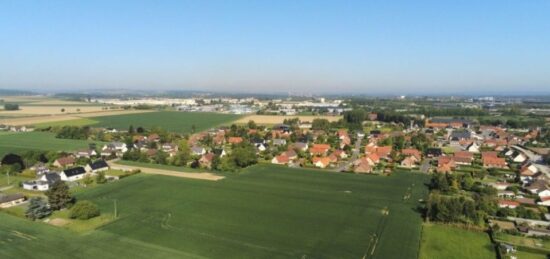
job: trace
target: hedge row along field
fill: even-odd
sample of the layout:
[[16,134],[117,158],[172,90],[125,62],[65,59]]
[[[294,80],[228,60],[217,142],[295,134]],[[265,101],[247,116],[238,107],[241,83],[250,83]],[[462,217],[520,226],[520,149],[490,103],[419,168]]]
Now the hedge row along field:
[[[119,219],[88,234],[79,236],[37,223],[26,223],[22,220],[0,216],[0,222],[13,221],[8,224],[0,223],[0,242],[8,242],[0,252],[0,257],[18,258],[38,255],[32,251],[41,251],[40,247],[58,248],[49,250],[48,256],[68,258],[80,253],[85,257],[92,254],[104,258],[119,256],[137,258],[161,257],[170,258],[381,258],[417,258],[420,241],[421,217],[415,210],[418,200],[425,197],[426,190],[423,184],[428,180],[424,175],[401,172],[388,177],[347,174],[262,165],[249,168],[241,173],[216,182],[147,175],[138,175],[76,194],[78,199],[88,199],[99,205],[103,213],[110,213],[113,209],[113,201],[117,200]],[[32,236],[30,240],[14,237],[14,231]]]

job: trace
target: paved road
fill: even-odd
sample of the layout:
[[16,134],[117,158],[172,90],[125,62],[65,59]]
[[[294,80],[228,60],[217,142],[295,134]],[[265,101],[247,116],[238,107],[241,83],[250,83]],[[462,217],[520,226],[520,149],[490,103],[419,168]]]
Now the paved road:
[[426,173],[428,173],[431,166],[430,163],[432,159],[428,158],[425,158],[420,167],[420,171]]
[[335,168],[336,171],[339,172],[347,171],[352,165],[354,161],[358,158],[360,154],[360,150],[363,138],[358,137],[358,138],[352,151],[352,154],[348,162],[341,163],[338,167]]

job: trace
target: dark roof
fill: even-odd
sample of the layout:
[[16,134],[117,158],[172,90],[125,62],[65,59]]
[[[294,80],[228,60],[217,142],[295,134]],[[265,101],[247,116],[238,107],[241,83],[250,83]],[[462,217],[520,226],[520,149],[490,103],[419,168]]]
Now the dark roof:
[[63,171],[67,177],[69,177],[86,173],[85,169],[82,167],[76,167],[68,169],[67,169]]
[[107,163],[103,160],[97,160],[94,162],[89,164],[90,168],[93,170],[95,170],[103,168],[107,168],[109,167]]
[[442,150],[439,148],[428,148],[426,151],[426,153],[427,155],[438,156],[442,155]]
[[23,198],[25,198],[26,197],[22,194],[18,193],[17,194],[1,195],[0,196],[0,203],[10,202],[16,200]]
[[59,174],[55,173],[51,172],[53,173],[45,173],[44,175],[48,184],[52,184],[56,182],[61,180]]
[[471,138],[471,133],[468,131],[453,131],[451,134],[451,139],[454,140],[468,139]]

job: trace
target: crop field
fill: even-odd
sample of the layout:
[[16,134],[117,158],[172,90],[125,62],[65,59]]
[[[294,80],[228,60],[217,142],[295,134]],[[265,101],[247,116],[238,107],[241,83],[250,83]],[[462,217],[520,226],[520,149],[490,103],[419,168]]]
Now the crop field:
[[427,194],[423,184],[427,179],[421,174],[397,173],[389,177],[357,175],[259,165],[220,181],[204,181],[162,176],[138,175],[78,193],[77,199],[89,199],[98,204],[104,213],[112,213],[114,199],[118,205],[119,219],[84,235],[78,235],[69,231],[0,214],[0,258],[23,258],[27,257],[60,258],[285,258],[417,258],[420,241],[421,219],[415,209],[418,200]]
[[125,130],[127,130],[131,124],[134,128],[141,127],[148,129],[155,127],[159,127],[168,131],[177,132],[188,133],[192,131],[192,126],[194,125],[196,131],[200,131],[224,124],[229,124],[241,117],[237,115],[214,113],[186,112],[164,111],[160,111],[158,112],[109,116],[95,117],[89,118],[99,122],[93,126],[110,127]]
[[487,233],[472,231],[450,226],[433,224],[424,224],[422,231],[422,242],[420,250],[420,259],[443,258],[454,258],[458,259],[467,258],[485,258],[489,259],[496,258],[496,253]]
[[[8,133],[0,134],[0,157],[8,153],[25,151],[28,150],[61,151],[75,151],[79,149],[86,148],[91,141],[82,140],[62,139],[55,138],[54,133],[42,132],[36,132],[14,133]],[[100,142],[96,142],[94,143],[103,144]]]

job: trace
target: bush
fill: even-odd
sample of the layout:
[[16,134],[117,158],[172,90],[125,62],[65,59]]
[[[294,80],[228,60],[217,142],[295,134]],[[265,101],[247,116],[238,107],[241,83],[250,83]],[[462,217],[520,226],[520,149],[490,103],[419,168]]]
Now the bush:
[[96,204],[93,203],[85,200],[86,201],[80,201],[75,204],[71,209],[69,217],[72,219],[76,219],[85,220],[96,217],[100,215],[100,211]]
[[8,111],[12,111],[19,110],[19,105],[17,104],[5,104],[4,107],[5,110]]

